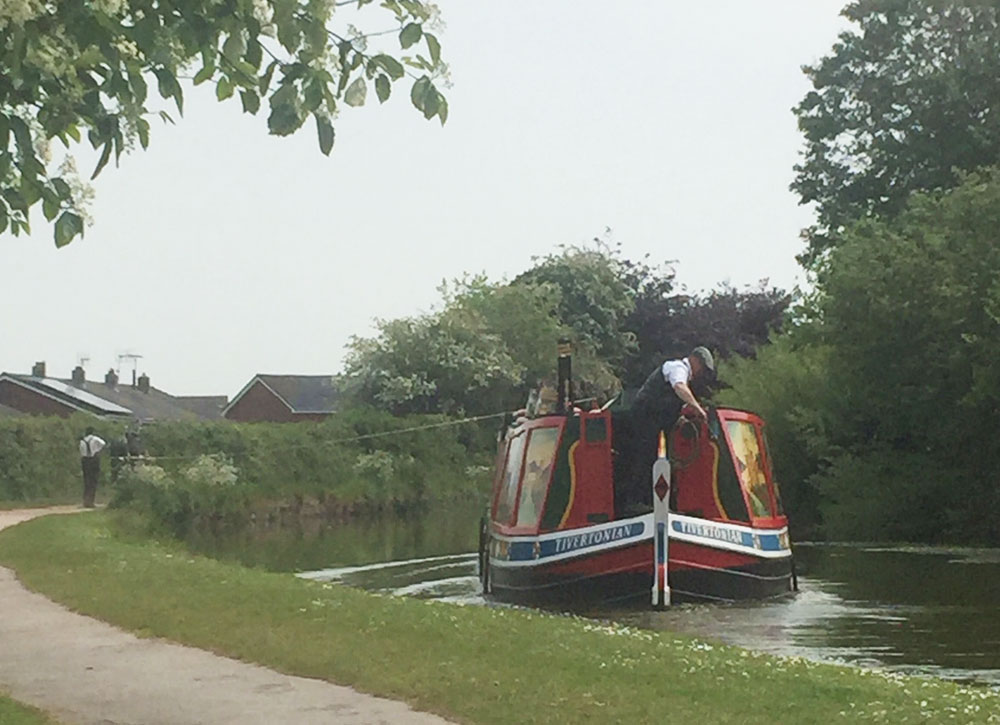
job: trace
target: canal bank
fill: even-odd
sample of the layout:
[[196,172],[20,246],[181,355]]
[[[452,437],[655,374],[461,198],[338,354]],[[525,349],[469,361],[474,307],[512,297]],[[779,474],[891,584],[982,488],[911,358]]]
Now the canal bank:
[[[94,619],[73,612],[20,585],[11,569],[0,568],[0,599],[5,613],[0,620],[0,690],[10,692],[19,702],[32,704],[62,721],[76,723],[138,722],[146,725],[192,723],[322,723],[337,722],[362,724],[388,722],[423,724],[446,723],[441,718],[411,710],[405,704],[363,694],[348,688],[308,678],[290,676],[261,667],[172,643],[131,634]],[[44,510],[0,512],[0,530],[25,521],[47,512]],[[77,570],[75,575],[94,577],[95,571]],[[71,513],[73,507],[62,507],[50,513]]]
[[452,605],[372,595],[341,586],[305,581],[190,555],[180,546],[117,536],[107,513],[40,519],[0,534],[0,563],[14,568],[26,585],[74,609],[147,636],[162,637],[302,676],[335,681],[464,721],[490,723],[604,721],[822,723],[830,721],[1000,722],[1000,697],[985,689],[761,655],[666,632],[654,632],[529,611]]

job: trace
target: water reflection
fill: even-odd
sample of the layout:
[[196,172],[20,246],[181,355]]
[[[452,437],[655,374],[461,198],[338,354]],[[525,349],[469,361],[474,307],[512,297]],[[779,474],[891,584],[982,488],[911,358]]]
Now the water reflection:
[[[640,627],[679,631],[765,652],[876,667],[1000,686],[1000,550],[954,550],[924,547],[800,546],[796,546],[800,591],[796,596],[775,602],[732,605],[681,605],[659,613],[643,609],[590,611],[591,616],[622,621]],[[482,604],[476,568],[478,504],[474,503],[410,517],[388,517],[382,521],[266,531],[220,539],[206,537],[195,543],[202,552],[278,571],[307,571],[300,576],[327,581],[337,581],[374,591],[467,604]]]
[[274,527],[260,526],[222,534],[204,531],[192,534],[186,543],[192,550],[216,558],[274,571],[310,571],[333,566],[353,566],[415,558],[468,553],[478,546],[478,520],[483,507],[482,502],[473,500],[402,515],[388,514],[368,519],[343,522],[314,519]]

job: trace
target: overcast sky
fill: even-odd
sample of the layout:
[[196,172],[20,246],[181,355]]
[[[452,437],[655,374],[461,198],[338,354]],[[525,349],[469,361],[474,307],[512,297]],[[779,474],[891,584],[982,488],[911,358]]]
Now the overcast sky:
[[495,279],[513,276],[561,243],[582,243],[609,228],[629,259],[677,260],[678,280],[694,292],[727,281],[740,286],[764,278],[787,289],[797,284],[799,232],[812,218],[787,188],[802,144],[791,109],[809,88],[799,68],[827,53],[845,23],[838,15],[844,0],[684,3],[511,0],[495,3],[437,0],[448,28],[441,35],[444,57],[452,68],[449,123],[427,122],[409,105],[408,88],[397,84],[391,102],[342,112],[332,157],[319,154],[312,122],[291,139],[266,136],[266,116],[243,116],[238,101],[218,105],[210,89],[189,89],[184,118],[176,127],[154,125],[150,151],[123,157],[120,169],[109,166],[95,184],[94,223],[83,238],[58,251],[38,209],[31,238],[0,237],[0,301],[0,371],[28,372],[34,360],[46,360],[50,376],[67,377],[81,356],[89,357],[88,378],[100,379],[121,352],[137,352],[154,385],[174,394],[235,394],[256,372],[318,374],[339,372],[349,336],[371,334],[371,320],[415,314],[433,307],[441,280],[483,270]]

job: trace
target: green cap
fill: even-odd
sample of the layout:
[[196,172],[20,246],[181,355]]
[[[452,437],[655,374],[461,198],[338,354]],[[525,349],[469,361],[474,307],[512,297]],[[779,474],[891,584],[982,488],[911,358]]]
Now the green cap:
[[691,356],[699,358],[708,370],[714,373],[715,371],[715,366],[714,359],[710,351],[705,346],[699,346],[692,349]]

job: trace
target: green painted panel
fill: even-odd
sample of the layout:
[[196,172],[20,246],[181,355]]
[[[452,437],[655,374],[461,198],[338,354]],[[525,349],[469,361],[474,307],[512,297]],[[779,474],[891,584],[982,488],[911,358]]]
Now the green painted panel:
[[569,448],[580,439],[580,419],[576,417],[569,417],[566,421],[562,438],[557,452],[553,477],[540,526],[542,531],[550,531],[556,529],[566,511],[570,501],[571,483],[571,471],[569,463]]

